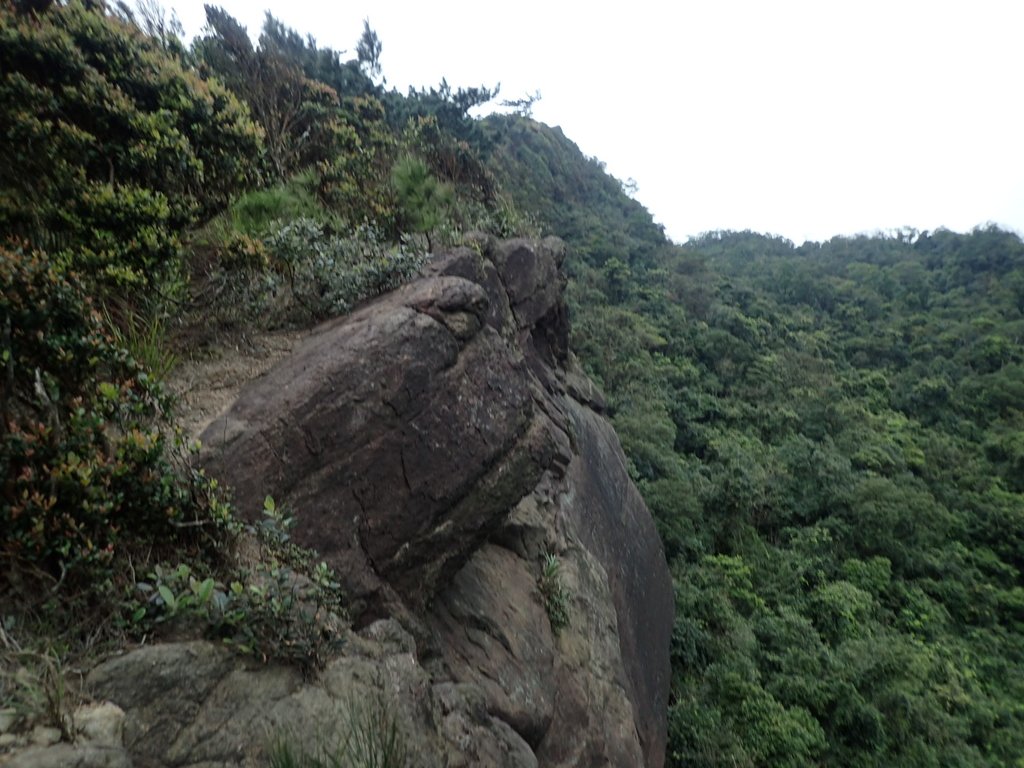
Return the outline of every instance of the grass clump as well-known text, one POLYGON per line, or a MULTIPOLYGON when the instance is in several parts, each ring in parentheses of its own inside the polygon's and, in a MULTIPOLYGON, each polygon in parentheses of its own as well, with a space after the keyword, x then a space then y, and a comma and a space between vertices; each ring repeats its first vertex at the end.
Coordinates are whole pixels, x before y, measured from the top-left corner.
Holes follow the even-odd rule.
POLYGON ((562 580, 561 571, 561 562, 557 555, 550 553, 546 553, 543 561, 541 574, 538 580, 538 586, 542 599, 553 633, 557 634, 570 625, 569 609, 570 595, 562 580))
POLYGON ((278 735, 269 748, 269 765, 273 768, 411 768, 414 763, 406 739, 391 705, 381 695, 373 695, 366 701, 349 701, 346 708, 347 719, 341 722, 339 732, 331 737, 321 736, 313 746, 298 743, 299 739, 291 734, 278 735))
POLYGON ((19 724, 36 722, 40 719, 58 729, 65 740, 71 740, 74 733, 74 711, 81 702, 81 673, 70 668, 62 654, 52 648, 41 650, 23 647, 7 632, 9 628, 0 623, 0 719, 6 719, 4 733, 19 724))
POLYGON ((307 218, 323 222, 331 220, 332 216, 319 202, 313 190, 316 182, 315 174, 305 173, 292 178, 287 183, 246 193, 234 202, 229 211, 229 217, 234 231, 255 238, 264 238, 283 223, 299 218, 307 218))

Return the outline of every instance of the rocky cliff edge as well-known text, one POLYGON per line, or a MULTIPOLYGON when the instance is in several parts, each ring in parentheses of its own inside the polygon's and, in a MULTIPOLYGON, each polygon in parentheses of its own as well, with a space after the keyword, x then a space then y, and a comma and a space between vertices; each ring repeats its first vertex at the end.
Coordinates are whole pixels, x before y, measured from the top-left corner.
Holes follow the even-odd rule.
POLYGON ((106 662, 89 676, 93 694, 124 712, 106 765, 244 766, 264 764, 268 739, 279 733, 309 743, 341 730, 367 707, 381 707, 410 749, 414 764, 457 766, 663 766, 673 605, 670 578, 652 519, 631 480, 617 437, 601 414, 602 397, 571 359, 560 269, 565 247, 558 240, 497 242, 483 237, 432 261, 424 277, 318 329, 266 375, 244 387, 235 404, 203 433, 207 471, 233 488, 237 511, 256 519, 268 494, 297 518, 294 540, 317 551, 339 575, 355 622, 342 653, 312 682, 290 668, 254 666, 207 642, 177 643, 144 648, 106 662))

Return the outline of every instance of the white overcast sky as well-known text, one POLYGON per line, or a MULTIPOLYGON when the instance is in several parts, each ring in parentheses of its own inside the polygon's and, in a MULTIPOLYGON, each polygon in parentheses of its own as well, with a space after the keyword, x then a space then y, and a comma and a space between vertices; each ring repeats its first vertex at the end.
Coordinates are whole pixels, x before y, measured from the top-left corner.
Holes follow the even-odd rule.
MULTIPOLYGON (((600 158, 614 176, 638 182, 637 196, 675 240, 714 229, 747 229, 783 235, 797 242, 909 226, 924 230, 943 226, 960 232, 990 221, 1024 232, 1024 3, 1020 0, 806 0, 638 0, 611 3, 522 0, 512 3, 445 0, 222 0, 219 4, 257 36, 265 9, 302 35, 311 34, 321 46, 354 51, 366 17, 383 42, 382 64, 389 87, 436 85, 444 76, 452 86, 501 85, 501 99, 541 91, 534 118, 559 127, 587 154, 600 158)), ((165 0, 178 14, 190 37, 205 24, 200 0, 165 0)))

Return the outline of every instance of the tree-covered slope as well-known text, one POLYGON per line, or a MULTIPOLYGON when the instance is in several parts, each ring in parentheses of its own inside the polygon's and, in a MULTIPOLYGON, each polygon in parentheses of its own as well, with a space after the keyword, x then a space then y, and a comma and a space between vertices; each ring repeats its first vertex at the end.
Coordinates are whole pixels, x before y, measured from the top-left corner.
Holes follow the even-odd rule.
POLYGON ((520 186, 521 201, 575 246, 573 323, 575 350, 604 385, 636 479, 657 516, 675 578, 677 611, 673 648, 670 763, 676 765, 1016 765, 1024 753, 1024 500, 1021 478, 1024 247, 1017 236, 988 227, 963 236, 945 231, 844 238, 797 248, 785 240, 747 233, 712 233, 681 247, 668 245, 652 225, 625 229, 643 243, 631 244, 620 226, 641 214, 610 178, 601 183, 584 174, 599 171, 555 131, 526 123, 506 132, 501 162, 538 177, 520 186), (542 202, 550 192, 561 196, 553 211, 542 202))
POLYGON ((615 258, 626 263, 637 260, 654 260, 657 251, 666 243, 662 228, 655 224, 644 207, 624 194, 622 184, 605 172, 603 164, 595 158, 585 157, 578 148, 561 130, 517 115, 492 115, 485 120, 484 125, 494 144, 488 158, 490 166, 506 191, 520 208, 533 212, 540 224, 573 244, 592 261, 599 263, 615 258))

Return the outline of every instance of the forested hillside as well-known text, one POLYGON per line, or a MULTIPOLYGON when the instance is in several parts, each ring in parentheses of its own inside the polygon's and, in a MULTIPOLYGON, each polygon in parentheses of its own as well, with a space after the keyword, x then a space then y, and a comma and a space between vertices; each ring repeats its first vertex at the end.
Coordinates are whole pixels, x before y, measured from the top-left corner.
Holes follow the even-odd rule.
POLYGON ((577 247, 573 286, 574 348, 605 389, 635 477, 658 520, 676 583, 677 610, 673 649, 674 693, 670 716, 670 761, 676 765, 1019 765, 1024 753, 1024 372, 1024 246, 1018 236, 989 227, 966 234, 908 231, 803 244, 751 233, 709 233, 681 247, 669 246, 632 201, 557 131, 521 122, 508 132, 500 157, 510 179, 530 168, 558 168, 509 189, 577 247))
MULTIPOLYGON (((1024 766, 1024 242, 992 226, 966 234, 907 231, 803 244, 751 233, 710 233, 676 246, 595 159, 585 157, 560 131, 515 114, 472 120, 467 112, 495 95, 489 88, 433 87, 401 94, 380 85, 380 42, 368 25, 352 59, 268 19, 257 44, 227 13, 211 7, 205 32, 186 48, 165 16, 108 12, 79 2, 55 3, 45 12, 0 0, 0 132, 9 148, 0 159, 3 508, 0 589, 10 636, 42 626, 65 654, 115 627, 117 636, 146 637, 174 611, 166 600, 138 597, 138 584, 158 564, 188 561, 192 574, 230 581, 218 552, 238 528, 211 481, 189 470, 160 381, 180 358, 199 354, 211 340, 265 328, 308 326, 404 281, 440 246, 457 244, 473 229, 503 236, 553 232, 567 241, 574 351, 603 388, 637 483, 656 517, 674 578, 676 599, 668 764, 678 766, 1024 766)), ((211 632, 244 639, 264 656, 275 649, 264 635, 282 616, 254 624, 260 605, 240 604, 238 624, 218 623, 211 632)))

